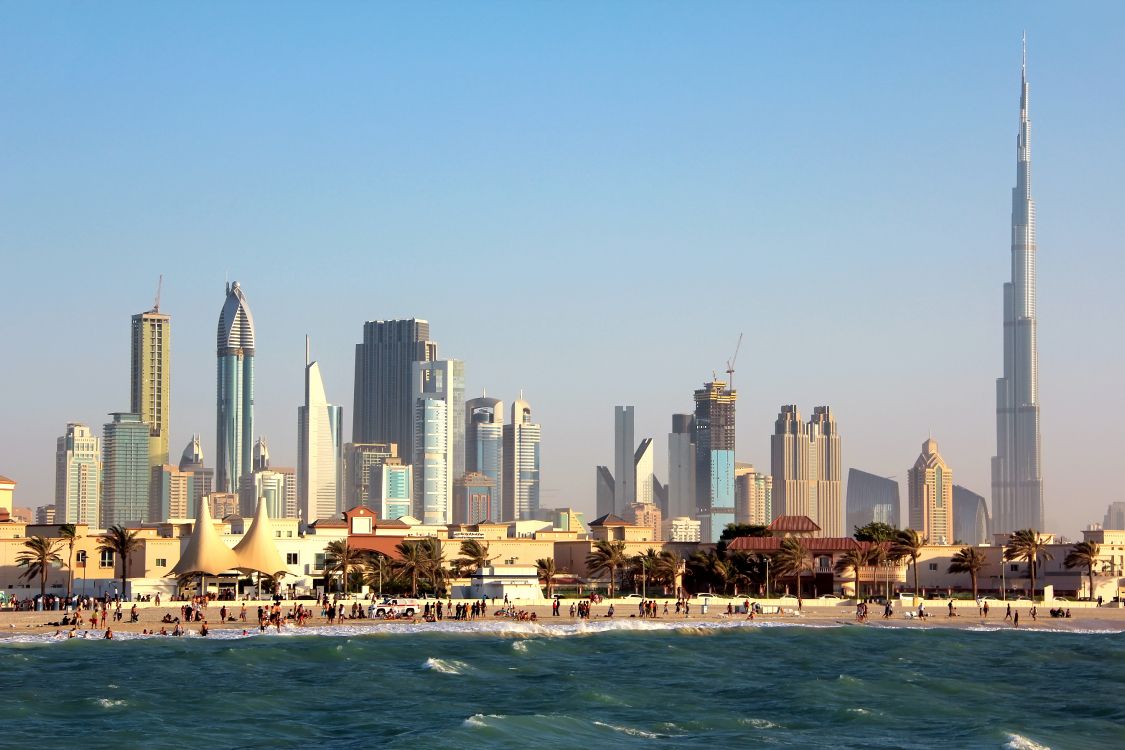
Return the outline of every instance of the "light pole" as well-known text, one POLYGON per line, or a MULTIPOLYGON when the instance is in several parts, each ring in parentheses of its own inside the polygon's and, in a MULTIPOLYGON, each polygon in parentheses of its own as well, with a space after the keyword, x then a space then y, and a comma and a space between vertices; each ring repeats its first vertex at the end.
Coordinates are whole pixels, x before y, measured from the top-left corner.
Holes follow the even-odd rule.
POLYGON ((766 599, 770 599, 769 573, 770 565, 770 559, 767 555, 764 559, 765 559, 766 572, 765 577, 765 587, 766 599))

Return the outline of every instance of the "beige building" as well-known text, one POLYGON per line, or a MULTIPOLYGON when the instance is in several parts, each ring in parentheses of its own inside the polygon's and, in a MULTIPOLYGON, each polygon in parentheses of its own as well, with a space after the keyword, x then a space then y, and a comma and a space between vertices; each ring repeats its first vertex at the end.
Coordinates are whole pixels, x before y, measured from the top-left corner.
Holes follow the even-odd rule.
POLYGON ((771 521, 773 482, 772 476, 758 472, 752 464, 738 463, 735 472, 735 522, 741 524, 768 525, 771 521))
POLYGON ((843 489, 841 467, 841 440, 834 415, 829 406, 817 406, 807 424, 803 423, 796 405, 781 406, 771 441, 772 505, 770 520, 783 515, 808 517, 819 527, 818 536, 841 538, 844 534, 843 489))
POLYGON ((13 514, 14 508, 14 492, 16 485, 16 481, 0 474, 0 514, 7 513, 9 517, 13 514))
POLYGON ((629 520, 633 525, 647 528, 651 530, 651 540, 659 542, 662 537, 662 515, 659 506, 646 502, 638 502, 631 505, 628 512, 629 520))
POLYGON ((945 545, 954 543, 953 524, 953 473, 939 453, 936 441, 928 439, 923 444, 921 453, 914 465, 908 472, 908 491, 909 527, 917 531, 932 544, 945 545))
POLYGON ((666 520, 662 525, 662 539, 668 542, 697 543, 701 542, 701 524, 699 520, 684 516, 678 516, 666 520))
POLYGON ((170 387, 170 316, 159 313, 159 291, 153 310, 132 316, 131 335, 131 412, 139 415, 142 421, 148 424, 150 430, 149 453, 149 467, 154 468, 167 464, 169 459, 170 387))

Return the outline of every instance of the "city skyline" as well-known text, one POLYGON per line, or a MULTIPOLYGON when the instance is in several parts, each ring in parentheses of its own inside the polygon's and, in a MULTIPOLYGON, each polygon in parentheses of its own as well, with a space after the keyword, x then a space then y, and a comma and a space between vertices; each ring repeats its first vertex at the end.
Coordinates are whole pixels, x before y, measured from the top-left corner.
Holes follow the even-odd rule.
MULTIPOLYGON (((299 346, 284 343, 308 332, 317 337, 331 395, 347 405, 356 329, 363 321, 417 315, 430 321, 444 352, 468 362, 467 397, 489 390, 510 399, 523 387, 544 430, 542 506, 594 506, 588 469, 612 455, 603 414, 616 403, 637 406, 636 434, 655 437, 657 474, 665 481, 668 414, 691 411, 687 393, 727 359, 741 330, 749 337, 738 373, 738 461, 769 466, 769 425, 780 403, 831 404, 845 427, 844 466, 900 476, 917 451, 917 435, 932 432, 965 487, 988 497, 989 458, 995 451, 994 379, 1001 363, 995 286, 1009 276, 1008 200, 1020 27, 996 10, 975 16, 983 25, 956 37, 957 55, 941 55, 952 26, 923 11, 916 22, 934 25, 930 35, 911 33, 919 53, 906 55, 899 41, 878 41, 867 57, 848 38, 826 42, 813 59, 835 65, 816 88, 810 67, 788 73, 801 97, 813 91, 840 119, 817 152, 833 153, 832 170, 792 178, 810 163, 776 127, 796 127, 795 137, 810 134, 792 100, 756 77, 748 89, 780 125, 758 123, 736 138, 723 127, 689 118, 722 145, 699 145, 700 172, 692 173, 668 126, 657 124, 665 157, 692 190, 656 194, 639 181, 649 142, 613 161, 616 223, 583 201, 564 215, 570 228, 546 242, 541 230, 559 228, 528 194, 553 203, 568 196, 557 174, 538 190, 506 160, 487 196, 518 187, 523 200, 493 213, 514 224, 509 235, 487 220, 463 226, 453 236, 433 227, 357 225, 356 191, 372 194, 346 165, 317 179, 345 197, 336 208, 314 200, 300 222, 318 228, 315 237, 281 220, 284 237, 265 230, 266 219, 289 203, 255 182, 243 217, 223 202, 186 205, 192 222, 207 226, 181 234, 169 218, 171 192, 129 196, 147 219, 126 232, 133 213, 81 201, 53 226, 36 219, 39 182, 53 167, 30 168, 51 137, 29 135, 27 113, 0 127, 29 149, 1 179, 13 229, 3 241, 17 277, 56 276, 83 310, 84 334, 65 360, 91 363, 78 388, 63 379, 64 353, 45 350, 23 329, 28 292, 17 288, 5 302, 4 334, 12 352, 46 362, 34 378, 15 367, 11 386, 37 404, 13 403, 12 425, 0 433, 1 472, 18 480, 17 503, 38 506, 53 497, 52 446, 69 421, 97 426, 128 401, 126 316, 136 314, 159 273, 167 274, 161 309, 174 317, 171 446, 201 432, 207 456, 219 455, 203 412, 214 397, 204 344, 214 291, 227 269, 249 286, 261 338, 255 432, 268 437, 280 464, 297 464, 292 409, 299 404, 302 374, 283 364, 299 355, 299 346), (458 306, 403 280, 414 260, 390 257, 397 251, 436 252, 485 265, 512 260, 540 305, 526 305, 517 324, 497 301, 439 286, 458 306), (759 180, 801 208, 826 189, 860 193, 867 208, 846 197, 825 216, 834 244, 869 243, 873 250, 846 258, 815 249, 827 235, 797 225, 789 208, 767 217, 773 205, 757 186, 759 180), (734 272, 711 295, 669 316, 659 308, 694 261, 682 248, 711 248, 734 272), (831 296, 853 308, 830 321, 789 306, 789 323, 767 314, 781 298, 770 282, 816 262, 820 277, 797 272, 807 299, 831 296), (615 383, 569 364, 613 361, 596 343, 604 320, 638 334, 627 343, 634 374, 615 383), (295 281, 285 278, 302 253, 323 252, 322 266, 366 268, 321 301, 307 290, 326 287, 319 269, 295 281), (909 228, 922 217, 886 188, 914 183, 920 169, 932 179, 911 201, 958 219, 920 239, 909 228), (935 364, 897 347, 905 332, 938 318, 946 336, 946 360, 935 364), (602 261, 608 274, 650 256, 653 263, 619 305, 589 270, 602 261), (879 149, 863 138, 850 146, 862 119, 840 104, 842 92, 884 118, 879 149), (941 297, 911 282, 939 248, 947 256, 935 282, 941 297), (739 182, 721 164, 736 146, 735 167, 753 157, 755 182, 739 182), (531 252, 572 260, 573 269, 517 262, 531 252), (385 270, 397 285, 371 298, 366 286, 385 270), (756 285, 751 304, 731 294, 733 278, 756 285), (798 359, 816 348, 835 368, 807 367, 798 359), (894 75, 869 69, 894 52, 902 56, 894 75), (901 93, 926 90, 925 119, 901 93), (326 302, 327 316, 290 304, 297 298, 326 302), (111 294, 78 286, 90 278, 113 281, 111 294), (727 190, 727 203, 703 185, 704 178, 727 190), (110 255, 135 249, 127 270, 110 255), (673 217, 655 217, 654 207, 679 205, 673 217), (575 305, 575 288, 600 304, 575 305), (573 311, 564 333, 556 326, 562 310, 573 311), (874 178, 848 170, 860 158, 874 178), (866 271, 866 282, 844 271, 851 265, 866 271), (591 285, 561 290, 581 278, 591 285), (473 315, 457 313, 472 299, 473 315), (636 217, 656 221, 647 231, 636 217)), ((1123 273, 1113 245, 1110 175, 1119 176, 1117 103, 1093 96, 1121 67, 1096 29, 1077 47, 1047 11, 1026 19, 1036 88, 1036 189, 1044 254, 1039 260, 1042 359, 1047 529, 1069 534, 1100 517, 1117 492, 1095 476, 1064 502, 1051 478, 1078 474, 1087 465, 1111 465, 1109 429, 1080 452, 1075 437, 1088 427, 1064 406, 1068 392, 1092 397, 1111 413, 1119 407, 1120 357, 1093 346, 1122 314, 1113 290, 1123 273), (1105 309, 1091 322, 1076 301, 1103 300, 1105 309)), ((704 96, 703 111, 746 124, 747 102, 704 96)), ((448 197, 461 189, 439 165, 438 214, 461 215, 448 197)), ((716 52, 741 63, 732 40, 706 24, 708 15, 687 25, 717 38, 716 52)), ((92 151, 88 161, 65 159, 77 173, 69 194, 83 196, 84 172, 109 157, 92 151)), ((596 128, 590 151, 602 155, 617 131, 596 128)), ((231 163, 233 187, 247 188, 248 161, 231 163)), ((675 103, 693 102, 687 86, 673 85, 667 93, 675 103)), ((60 158, 94 142, 89 135, 64 143, 60 158)), ((54 68, 37 72, 57 89, 68 84, 54 68)), ((205 158, 198 168, 211 179, 224 172, 205 158)), ((92 123, 98 129, 118 118, 99 109, 92 123)), ((494 287, 514 288, 502 262, 494 287)), ((770 47, 786 61, 798 60, 797 48, 770 47)), ((563 141, 563 154, 581 153, 580 142, 563 141)), ((647 88, 636 95, 643 106, 656 102, 647 88)), ((154 75, 170 73, 163 58, 154 61, 154 75)), ((278 152, 265 148, 248 156, 262 161, 278 152)), ((168 146, 154 135, 142 151, 168 146)), ((701 80, 689 65, 681 82, 701 80)), ((170 105, 156 97, 156 118, 170 105)), ((62 312, 45 311, 47 327, 62 312)), ((824 43, 820 25, 809 32, 824 43)))

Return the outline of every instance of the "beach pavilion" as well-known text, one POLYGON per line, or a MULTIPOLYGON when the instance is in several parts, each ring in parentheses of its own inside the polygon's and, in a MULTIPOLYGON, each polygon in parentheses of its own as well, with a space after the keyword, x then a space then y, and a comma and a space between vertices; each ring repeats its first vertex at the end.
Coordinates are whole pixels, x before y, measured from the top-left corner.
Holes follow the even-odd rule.
POLYGON ((271 526, 265 504, 260 500, 252 525, 233 550, 224 543, 215 528, 208 503, 205 497, 200 502, 196 521, 186 547, 178 562, 169 574, 182 580, 187 577, 198 575, 201 580, 200 592, 207 592, 207 576, 218 579, 216 583, 220 593, 225 590, 235 592, 240 575, 253 573, 264 574, 275 579, 286 572, 286 567, 273 541, 271 526))

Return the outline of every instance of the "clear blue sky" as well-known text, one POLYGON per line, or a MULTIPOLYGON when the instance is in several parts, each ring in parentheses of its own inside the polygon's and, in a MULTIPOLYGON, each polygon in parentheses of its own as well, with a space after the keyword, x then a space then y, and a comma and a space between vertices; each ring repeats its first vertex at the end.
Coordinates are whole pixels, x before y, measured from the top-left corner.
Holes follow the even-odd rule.
POLYGON ((1119 498, 1122 352, 1125 120, 1122 4, 955 3, 458 3, 390 4, 4 3, 0 37, 0 254, 3 258, 0 472, 19 480, 18 505, 52 501, 54 441, 72 419, 101 426, 106 412, 128 409, 129 316, 150 307, 158 273, 165 275, 162 309, 173 316, 172 455, 197 431, 214 451, 214 334, 226 277, 241 281, 258 324, 257 422, 279 463, 293 464, 306 332, 350 431, 353 349, 366 318, 427 317, 442 354, 466 359, 469 390, 512 399, 522 387, 543 427, 543 503, 593 509, 594 465, 612 462, 612 407, 636 404, 639 436, 654 435, 661 479, 671 412, 691 410, 691 393, 730 357, 739 332, 746 333, 737 368, 739 458, 768 468, 768 439, 779 404, 833 405, 844 437, 845 465, 903 478, 928 434, 936 438, 958 481, 986 495, 994 440, 994 379, 1000 374, 1001 286, 1008 276, 1010 190, 1014 180, 1020 33, 1029 32, 1035 198, 1038 204, 1041 391, 1048 524, 1070 535, 1119 498))

